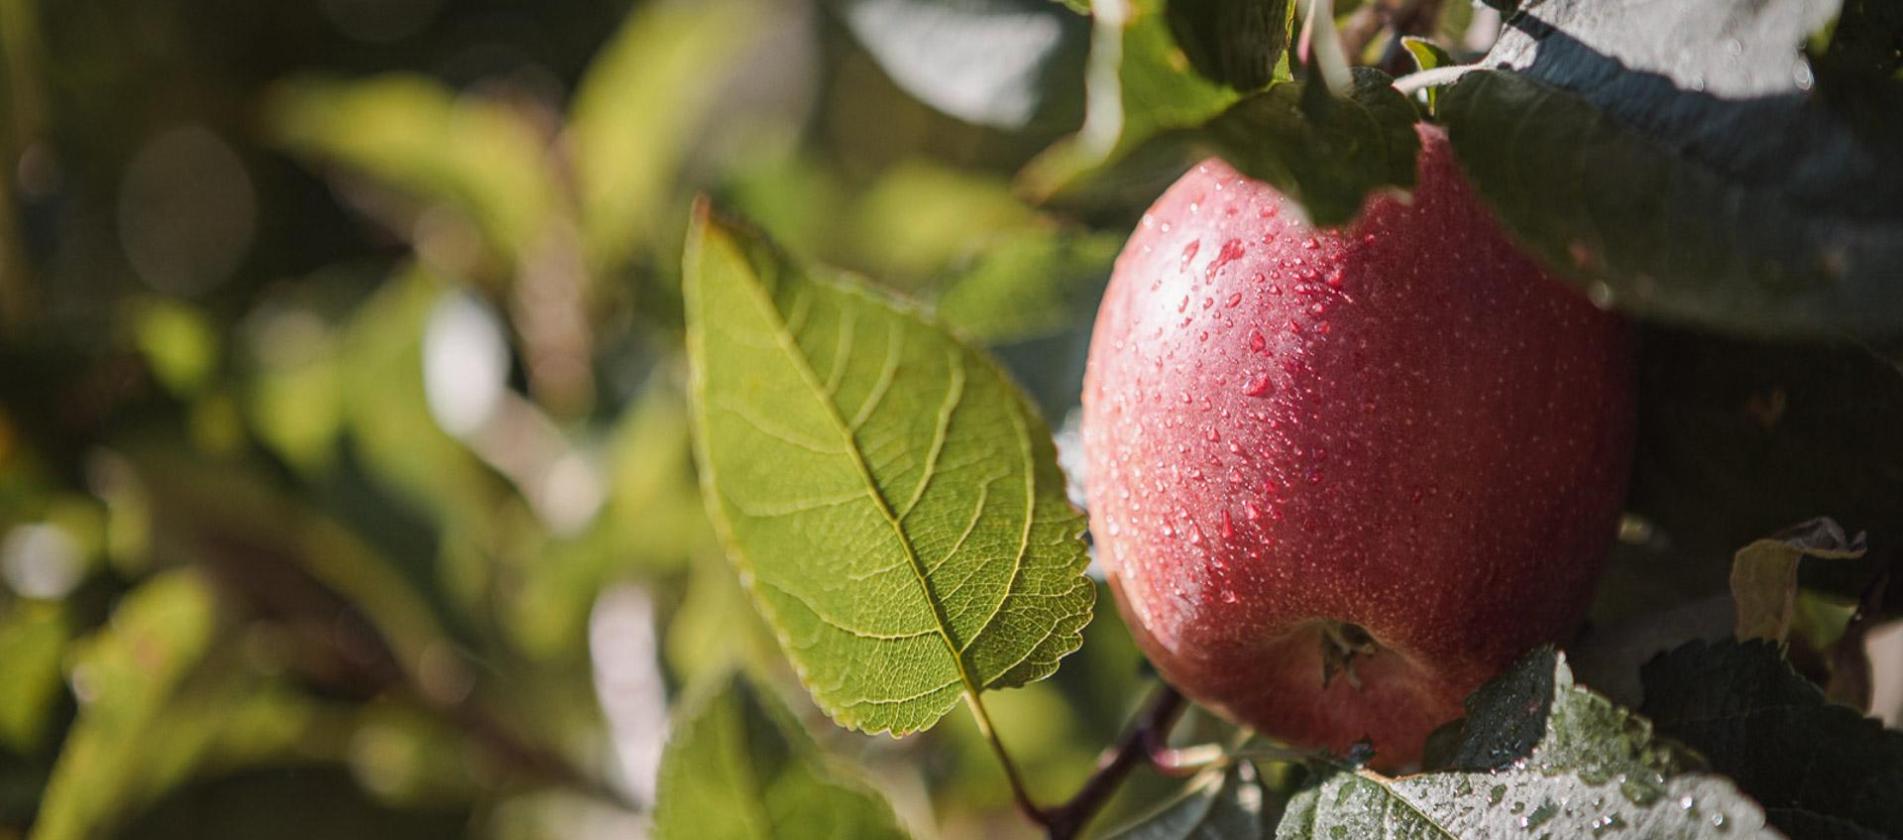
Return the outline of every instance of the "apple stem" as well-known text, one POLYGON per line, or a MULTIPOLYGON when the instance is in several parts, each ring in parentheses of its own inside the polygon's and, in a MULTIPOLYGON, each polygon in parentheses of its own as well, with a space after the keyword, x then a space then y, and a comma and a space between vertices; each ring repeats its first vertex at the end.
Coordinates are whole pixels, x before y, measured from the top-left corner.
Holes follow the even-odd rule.
MULTIPOLYGON (((1156 761, 1172 752, 1167 746, 1168 735, 1187 705, 1184 696, 1166 684, 1160 682, 1143 707, 1116 743, 1100 756, 1097 768, 1076 795, 1062 805, 1050 810, 1026 814, 1046 828, 1051 840, 1067 840, 1076 836, 1096 815, 1127 776, 1141 763, 1148 763, 1170 773, 1171 768, 1156 761)), ((1020 801, 1021 811, 1025 803, 1020 801)))

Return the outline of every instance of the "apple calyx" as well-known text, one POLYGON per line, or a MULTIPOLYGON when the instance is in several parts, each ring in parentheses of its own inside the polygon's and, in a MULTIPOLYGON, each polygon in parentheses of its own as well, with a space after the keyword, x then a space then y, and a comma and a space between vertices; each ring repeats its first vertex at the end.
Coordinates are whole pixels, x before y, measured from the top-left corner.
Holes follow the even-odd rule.
POLYGON ((1342 674, 1352 688, 1359 690, 1363 685, 1355 669, 1356 657, 1371 657, 1382 649, 1364 628, 1354 623, 1330 620, 1322 622, 1320 637, 1322 667, 1323 671, 1322 684, 1325 689, 1337 674, 1342 674))

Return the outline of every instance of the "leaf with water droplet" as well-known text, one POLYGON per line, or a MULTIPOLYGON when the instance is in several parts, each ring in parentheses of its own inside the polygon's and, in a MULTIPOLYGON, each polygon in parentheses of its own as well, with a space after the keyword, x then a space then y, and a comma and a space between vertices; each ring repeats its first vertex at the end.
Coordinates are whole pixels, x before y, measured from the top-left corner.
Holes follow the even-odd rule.
MULTIPOLYGON (((1661 730, 1697 749, 1769 809, 1773 823, 1793 836, 1903 836, 1903 735, 1846 707, 1827 702, 1822 692, 1790 667, 1774 644, 1764 641, 1691 643, 1653 660, 1642 669, 1646 712, 1661 730), (1826 824, 1838 827, 1838 834, 1819 833, 1826 824)), ((1734 824, 1736 814, 1725 809, 1725 824, 1734 824)))
POLYGON ((1446 768, 1396 779, 1361 770, 1322 771, 1293 796, 1276 835, 1280 838, 1411 836, 1467 838, 1524 836, 1583 837, 1605 832, 1613 825, 1634 829, 1634 836, 1672 838, 1777 837, 1765 827, 1765 812, 1722 777, 1705 772, 1694 754, 1652 734, 1648 721, 1575 684, 1562 656, 1548 648, 1532 654, 1468 700, 1468 712, 1446 768), (1658 790, 1622 795, 1611 792, 1621 778, 1654 780, 1658 790), (1703 804, 1703 813, 1691 814, 1676 805, 1685 796, 1703 804), (1707 815, 1724 813, 1724 827, 1713 827, 1707 815), (1596 799, 1602 804, 1591 809, 1577 805, 1596 799))

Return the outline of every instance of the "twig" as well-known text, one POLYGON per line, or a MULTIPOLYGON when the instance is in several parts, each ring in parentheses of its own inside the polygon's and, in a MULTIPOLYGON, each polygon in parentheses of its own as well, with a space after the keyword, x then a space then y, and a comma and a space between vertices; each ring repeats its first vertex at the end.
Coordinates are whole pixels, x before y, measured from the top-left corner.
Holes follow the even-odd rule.
POLYGON ((1186 704, 1182 695, 1166 684, 1159 684, 1143 709, 1116 744, 1100 757, 1097 769, 1075 796, 1063 805, 1045 812, 1043 822, 1052 840, 1067 840, 1076 836, 1100 810, 1138 763, 1150 763, 1157 756, 1167 753, 1168 734, 1182 714, 1186 704))
POLYGON ((1040 825, 1049 825, 1051 817, 1049 812, 1037 805, 1030 796, 1017 767, 1010 757, 999 737, 985 707, 975 692, 966 692, 965 697, 981 735, 987 743, 1006 775, 1017 808, 1025 817, 1040 825))

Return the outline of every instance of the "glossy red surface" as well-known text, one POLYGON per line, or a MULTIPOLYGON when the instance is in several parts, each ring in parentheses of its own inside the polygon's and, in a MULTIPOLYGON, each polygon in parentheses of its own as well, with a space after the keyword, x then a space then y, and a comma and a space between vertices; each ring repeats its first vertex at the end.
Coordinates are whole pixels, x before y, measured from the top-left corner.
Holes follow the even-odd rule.
POLYGON ((1354 226, 1317 232, 1276 192, 1212 159, 1186 175, 1151 208, 1121 254, 1095 328, 1085 386, 1084 420, 1092 530, 1122 610, 1152 661, 1172 684, 1207 706, 1291 743, 1339 750, 1370 736, 1383 768, 1415 762, 1430 729, 1461 714, 1461 698, 1528 648, 1567 636, 1581 619, 1614 529, 1629 465, 1633 423, 1631 337, 1626 325, 1544 274, 1510 243, 1464 182, 1442 134, 1424 127, 1420 180, 1411 202, 1374 197, 1354 226), (1381 651, 1356 659, 1354 682, 1339 675, 1324 686, 1320 629, 1333 620, 1365 627, 1381 651))

